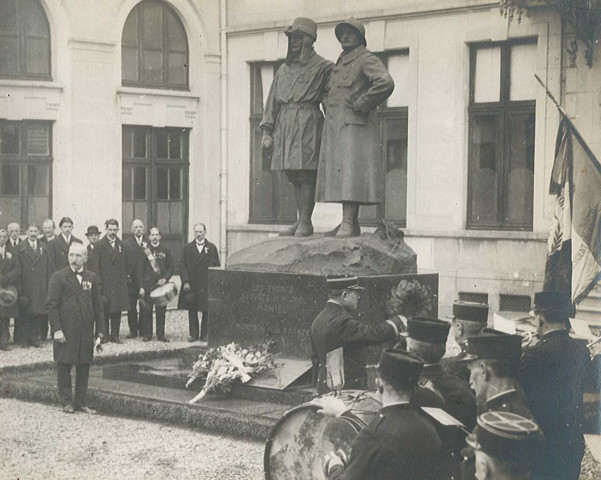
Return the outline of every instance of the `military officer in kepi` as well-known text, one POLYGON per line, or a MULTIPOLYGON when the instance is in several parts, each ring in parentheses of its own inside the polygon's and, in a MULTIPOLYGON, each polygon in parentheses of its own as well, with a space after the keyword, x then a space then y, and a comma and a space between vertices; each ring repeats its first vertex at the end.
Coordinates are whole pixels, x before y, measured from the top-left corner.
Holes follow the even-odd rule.
MULTIPOLYGON (((324 459, 324 471, 328 480, 384 480, 421 479, 425 480, 441 478, 439 470, 442 444, 435 428, 410 402, 423 366, 423 360, 415 355, 391 348, 385 348, 382 353, 377 369, 376 383, 383 405, 378 415, 353 441, 349 461, 341 453, 329 452, 324 459)), ((313 401, 326 415, 341 414, 346 408, 343 402, 335 397, 322 397, 313 401)))
POLYGON ((350 389, 367 389, 366 361, 363 351, 363 347, 380 344, 398 339, 402 321, 399 316, 373 325, 367 325, 356 320, 351 314, 357 309, 361 291, 364 290, 356 276, 331 276, 327 278, 329 298, 325 307, 314 320, 311 326, 312 360, 314 369, 317 373, 317 393, 321 394, 328 393, 326 360, 327 353, 342 347, 344 368, 345 388, 350 389))
MULTIPOLYGON (((482 414, 477 418, 478 425, 466 441, 475 449, 476 465, 476 479, 481 480, 527 480, 530 476, 530 471, 541 447, 543 436, 538 426, 534 421, 510 412, 500 412, 490 411, 482 414)), ((559 477, 547 477, 550 479, 559 477)))
POLYGON ((543 291, 535 294, 533 309, 534 316, 539 326, 541 341, 524 353, 518 375, 518 379, 525 391, 529 407, 546 438, 545 444, 530 477, 537 480, 577 480, 580 474, 581 464, 584 453, 584 441, 582 428, 583 418, 583 395, 591 361, 585 342, 571 338, 568 333, 569 319, 572 309, 570 293, 543 291))
POLYGON ((343 211, 342 223, 328 234, 340 237, 360 236, 360 230, 358 217, 360 205, 372 205, 382 203, 383 199, 384 176, 379 149, 379 122, 375 109, 390 96, 394 89, 394 82, 380 59, 367 50, 364 25, 352 18, 335 26, 335 34, 343 49, 332 74, 326 101, 326 115, 320 152, 316 192, 316 202, 342 203, 343 211))
POLYGON ((263 131, 262 146, 265 151, 272 151, 271 170, 283 170, 293 187, 299 219, 289 228, 281 232, 279 236, 309 236, 314 233, 311 218, 315 202, 315 185, 324 117, 320 109, 334 64, 323 58, 314 51, 313 45, 317 38, 317 24, 308 18, 298 17, 284 32, 288 38, 288 50, 285 63, 276 72, 265 106, 263 118, 260 126, 263 131))

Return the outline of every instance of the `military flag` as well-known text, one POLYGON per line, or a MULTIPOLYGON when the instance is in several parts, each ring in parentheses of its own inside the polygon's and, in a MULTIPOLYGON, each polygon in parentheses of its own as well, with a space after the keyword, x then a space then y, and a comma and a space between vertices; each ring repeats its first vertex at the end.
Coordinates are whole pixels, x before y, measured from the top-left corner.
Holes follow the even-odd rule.
POLYGON ((556 145, 555 158, 550 185, 550 194, 556 195, 553 223, 549 238, 545 276, 545 290, 564 291, 571 291, 572 300, 575 304, 583 299, 601 278, 601 165, 568 118, 562 114, 556 145))

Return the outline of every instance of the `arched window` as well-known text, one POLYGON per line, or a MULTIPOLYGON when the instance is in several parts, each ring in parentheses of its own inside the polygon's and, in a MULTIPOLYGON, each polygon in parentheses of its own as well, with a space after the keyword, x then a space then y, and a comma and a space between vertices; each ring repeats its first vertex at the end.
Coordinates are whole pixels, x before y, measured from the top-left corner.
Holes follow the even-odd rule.
POLYGON ((162 2, 155 0, 144 0, 133 9, 127 19, 124 27, 122 39, 122 85, 146 86, 156 88, 186 88, 188 84, 188 48, 185 30, 180 20, 172 8, 162 2))
POLYGON ((50 32, 47 18, 39 0, 0 0, 0 78, 50 79, 50 32))

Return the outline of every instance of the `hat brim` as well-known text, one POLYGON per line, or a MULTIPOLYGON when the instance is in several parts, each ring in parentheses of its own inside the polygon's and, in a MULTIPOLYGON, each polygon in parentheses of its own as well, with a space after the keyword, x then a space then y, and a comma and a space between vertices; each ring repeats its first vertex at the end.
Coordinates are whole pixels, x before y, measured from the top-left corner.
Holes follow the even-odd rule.
POLYGON ((338 24, 337 24, 335 28, 335 35, 340 43, 341 29, 346 26, 349 27, 358 34, 364 46, 367 46, 367 42, 365 37, 363 33, 356 27, 350 23, 346 22, 342 22, 338 24))
POLYGON ((365 287, 363 287, 358 285, 356 286, 345 287, 344 290, 365 290, 365 287))

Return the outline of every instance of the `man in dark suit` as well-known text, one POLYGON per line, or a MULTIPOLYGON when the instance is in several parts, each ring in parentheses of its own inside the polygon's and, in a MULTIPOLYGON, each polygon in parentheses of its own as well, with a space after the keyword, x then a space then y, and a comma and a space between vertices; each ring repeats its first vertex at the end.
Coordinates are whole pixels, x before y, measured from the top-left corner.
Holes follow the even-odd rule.
POLYGON ((62 269, 68 266, 68 255, 69 247, 74 243, 84 244, 81 240, 72 235, 73 225, 73 221, 68 217, 63 217, 58 224, 61 231, 54 239, 48 242, 48 248, 52 263, 52 272, 62 269))
POLYGON ((53 353, 57 368, 57 378, 58 394, 65 413, 80 411, 91 414, 97 413, 86 405, 89 370, 93 356, 95 327, 98 338, 96 345, 100 345, 99 341, 104 335, 104 327, 102 305, 99 281, 94 273, 83 268, 87 255, 85 247, 81 244, 73 243, 70 248, 68 255, 69 266, 54 273, 50 280, 46 305, 53 333, 53 353), (76 372, 75 393, 73 398, 70 372, 74 364, 76 372))
POLYGON ((442 443, 433 425, 410 403, 423 363, 419 357, 387 347, 382 353, 378 367, 376 381, 378 390, 382 398, 382 408, 374 419, 352 442, 350 458, 347 466, 345 457, 333 452, 328 453, 324 460, 324 471, 329 480, 364 480, 440 479, 440 459, 442 448, 442 443))
POLYGON ((590 356, 585 342, 570 338, 568 331, 568 322, 571 310, 571 298, 569 293, 544 291, 535 293, 533 311, 538 324, 541 341, 524 353, 518 376, 518 379, 526 394, 528 405, 545 436, 546 442, 532 472, 531 479, 538 480, 578 480, 580 473, 581 463, 584 453, 584 441, 582 428, 583 418, 583 397, 587 375, 590 367, 590 356))
MULTIPOLYGON (((380 344, 397 339, 399 335, 400 325, 392 319, 375 325, 366 325, 356 320, 350 313, 357 309, 360 293, 364 288, 359 285, 357 277, 329 277, 327 281, 329 293, 329 299, 325 307, 317 316, 312 323, 310 331, 312 347, 312 361, 314 370, 317 374, 317 391, 319 395, 328 392, 326 360, 328 353, 341 347, 343 348, 345 389, 367 389, 366 361, 363 351, 363 347, 380 344)), ((394 317, 400 322, 400 318, 394 317)))
POLYGON ((39 240, 46 245, 51 241, 56 238, 55 231, 56 226, 54 220, 49 218, 43 221, 42 226, 42 235, 39 240))
POLYGON ((206 240, 206 226, 200 222, 194 226, 194 234, 195 240, 187 244, 183 248, 180 266, 180 273, 182 284, 182 288, 179 299, 178 309, 188 309, 190 342, 198 340, 200 335, 200 341, 207 341, 208 325, 209 320, 208 313, 208 267, 220 267, 218 251, 215 245, 206 240), (199 332, 198 310, 202 315, 202 324, 199 332))
MULTIPOLYGON (((0 287, 4 289, 10 286, 18 289, 19 274, 20 275, 17 255, 9 251, 7 246, 8 238, 8 234, 6 229, 0 227, 0 287)), ((17 304, 7 306, 0 306, 0 350, 9 350, 10 348, 8 344, 10 336, 9 328, 10 318, 18 317, 17 304)))
MULTIPOLYGON (((152 320, 152 315, 153 305, 150 299, 150 293, 155 287, 163 285, 168 282, 173 274, 173 262, 171 253, 167 248, 160 244, 161 234, 158 228, 155 227, 150 229, 149 239, 150 244, 144 251, 144 262, 141 262, 137 276, 141 281, 141 285, 139 292, 140 298, 144 298, 145 302, 141 302, 142 310, 141 314, 143 325, 143 341, 151 341, 153 329, 152 320)), ((156 305, 156 324, 157 340, 164 342, 169 341, 165 335, 165 328, 166 306, 162 306, 156 305)))
POLYGON ((105 333, 109 334, 110 340, 115 343, 122 343, 120 339, 120 331, 121 313, 127 310, 129 306, 127 263, 126 262, 126 251, 121 241, 117 236, 119 229, 119 224, 116 219, 112 218, 105 222, 106 232, 104 237, 96 243, 89 264, 89 269, 99 276, 101 283, 101 292, 104 299, 105 333))
POLYGON ((144 264, 146 258, 144 251, 148 246, 148 240, 144 234, 144 225, 141 220, 135 219, 131 225, 132 236, 124 240, 123 243, 126 249, 127 269, 129 277, 128 281, 129 295, 128 323, 130 332, 128 338, 135 338, 139 335, 144 336, 142 321, 141 317, 142 312, 140 307, 140 316, 138 316, 138 291, 142 284, 142 280, 137 277, 138 271, 144 264))
POLYGON ((27 239, 18 246, 18 258, 21 275, 20 280, 20 288, 19 307, 23 336, 21 343, 25 346, 31 346, 38 347, 37 338, 42 324, 47 324, 47 314, 45 304, 49 278, 51 274, 51 259, 47 248, 38 240, 39 230, 37 226, 31 224, 27 230, 27 239))
MULTIPOLYGON (((12 253, 12 255, 18 255, 18 246, 22 241, 19 236, 21 233, 21 229, 19 224, 15 222, 7 224, 7 230, 9 239, 6 245, 7 251, 12 253)), ((22 344, 23 340, 21 321, 17 311, 17 315, 13 319, 14 324, 13 339, 14 344, 22 344)))
POLYGON ((87 251, 87 260, 88 262, 91 256, 96 244, 100 238, 101 233, 97 226, 89 226, 85 234, 89 242, 86 249, 87 251))

